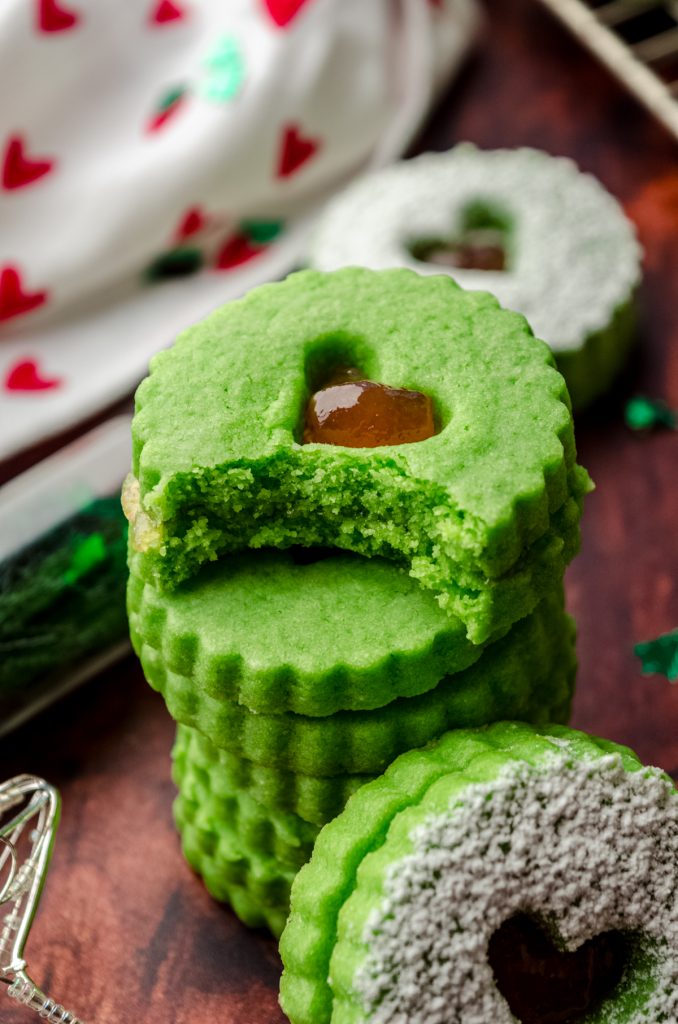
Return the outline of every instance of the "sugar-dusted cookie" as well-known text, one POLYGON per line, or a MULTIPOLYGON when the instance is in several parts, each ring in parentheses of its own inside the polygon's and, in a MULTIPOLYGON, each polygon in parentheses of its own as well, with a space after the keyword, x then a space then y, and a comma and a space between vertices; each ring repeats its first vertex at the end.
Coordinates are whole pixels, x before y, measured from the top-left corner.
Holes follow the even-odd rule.
POLYGON ((399 563, 453 615, 462 620, 473 643, 481 643, 529 613, 560 576, 577 548, 581 497, 588 488, 588 477, 576 464, 569 398, 547 347, 535 339, 523 317, 502 309, 488 294, 463 292, 447 277, 422 277, 405 269, 380 273, 354 268, 331 274, 306 271, 249 293, 183 334, 173 348, 154 357, 151 375, 139 388, 134 426, 134 467, 123 498, 142 574, 170 590, 206 562, 248 548, 322 545, 382 557, 399 563), (301 444, 307 399, 347 364, 389 388, 414 391, 432 400, 437 432, 424 440, 365 448, 323 443, 301 444))
POLYGON ((417 697, 400 698, 381 708, 368 711, 344 711, 321 719, 292 714, 255 714, 234 701, 218 699, 195 686, 193 679, 168 669, 161 653, 137 636, 132 625, 131 637, 149 684, 163 694, 172 718, 201 732, 217 747, 261 765, 314 776, 380 773, 400 752, 425 744, 451 728, 480 725, 510 717, 538 723, 567 720, 576 670, 573 623, 563 612, 562 589, 543 600, 534 613, 515 625, 506 637, 485 649, 480 659, 464 671, 444 677, 435 688, 417 697))
POLYGON ((316 231, 309 262, 321 271, 356 265, 373 268, 408 267, 427 274, 448 273, 464 287, 491 291, 503 304, 524 314, 537 336, 548 342, 566 379, 575 409, 583 406, 605 390, 625 360, 635 332, 634 296, 641 278, 641 250, 633 226, 618 203, 593 176, 581 173, 573 162, 532 149, 484 151, 464 143, 445 153, 428 153, 360 178, 330 202, 316 231))
POLYGON ((292 1024, 512 1024, 515 1020, 584 1021, 596 1024, 654 1024, 678 1020, 678 797, 671 779, 658 769, 645 768, 629 750, 562 727, 531 728, 522 724, 501 723, 486 729, 450 733, 426 749, 405 754, 379 779, 358 791, 341 815, 321 831, 310 863, 298 875, 292 892, 292 912, 280 945, 285 968, 280 1001, 292 1024))

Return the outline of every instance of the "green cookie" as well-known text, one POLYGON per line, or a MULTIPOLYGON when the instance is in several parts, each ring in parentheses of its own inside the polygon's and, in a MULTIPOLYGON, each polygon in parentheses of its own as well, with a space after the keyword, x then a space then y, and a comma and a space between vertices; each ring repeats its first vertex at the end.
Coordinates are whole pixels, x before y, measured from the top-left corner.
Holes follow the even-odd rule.
POLYGON ((280 945, 285 970, 281 985, 281 1003, 292 1024, 385 1024, 396 1021, 447 1024, 488 1021, 507 1024, 516 1019, 490 964, 492 939, 506 923, 529 914, 547 930, 558 948, 573 950, 600 933, 621 932, 616 946, 625 950, 618 981, 584 1017, 588 1024, 648 1024, 676 1019, 678 1004, 678 800, 672 780, 657 769, 647 769, 625 748, 555 725, 536 730, 524 724, 500 723, 485 729, 449 733, 428 748, 403 755, 380 778, 360 789, 341 815, 320 832, 311 862, 298 875, 292 893, 292 911, 280 945))
POLYGON ((132 640, 150 686, 162 693, 175 720, 202 731, 216 747, 261 764, 310 775, 377 774, 402 751, 423 745, 450 728, 479 725, 511 716, 535 722, 567 719, 576 670, 573 623, 562 611, 562 592, 545 599, 532 615, 518 623, 506 637, 487 648, 476 663, 464 671, 444 678, 436 688, 418 697, 401 698, 378 710, 339 713, 327 718, 311 718, 292 714, 258 715, 233 702, 216 700, 198 689, 192 679, 166 669, 162 655, 131 630, 132 640))
POLYGON ((380 707, 398 697, 418 695, 436 686, 443 676, 463 670, 479 658, 483 648, 469 643, 462 622, 449 616, 404 570, 381 559, 367 559, 345 553, 310 564, 295 564, 291 553, 271 551, 233 557, 227 568, 223 563, 204 567, 195 577, 170 593, 160 591, 137 575, 138 556, 132 556, 127 600, 131 627, 143 642, 159 651, 168 670, 190 677, 198 690, 218 700, 236 701, 253 712, 273 714, 287 711, 310 716, 328 716, 339 710, 359 710, 380 707))
POLYGON ((546 346, 534 338, 524 318, 504 310, 488 294, 464 292, 449 279, 399 270, 377 273, 353 267, 330 275, 309 270, 257 289, 185 332, 173 348, 154 357, 151 376, 139 387, 134 425, 134 475, 126 485, 125 504, 143 575, 169 589, 194 574, 202 563, 249 547, 332 546, 401 563, 453 615, 461 618, 473 643, 482 643, 530 612, 577 550, 580 497, 589 489, 588 475, 577 465, 567 390, 546 346), (426 441, 368 449, 298 443, 307 397, 336 366, 356 364, 374 380, 427 393, 433 399, 441 430, 426 441))
POLYGON ((186 756, 208 781, 214 791, 240 789, 245 790, 260 804, 274 811, 289 812, 314 825, 320 826, 331 820, 342 810, 350 796, 365 783, 373 779, 375 775, 342 775, 327 777, 312 776, 278 770, 243 759, 217 748, 201 733, 187 726, 178 725, 174 753, 175 759, 186 756))
POLYGON ((299 868, 309 859, 319 828, 292 814, 272 810, 261 805, 246 791, 230 785, 228 773, 221 773, 214 762, 204 764, 199 749, 179 738, 173 752, 175 781, 180 791, 174 805, 175 819, 181 835, 184 854, 191 865, 203 878, 208 889, 215 898, 230 903, 240 918, 250 926, 266 926, 276 935, 280 935, 288 909, 291 883, 299 868))
POLYGON ((236 834, 228 828, 217 825, 197 827, 191 822, 191 811, 181 804, 175 809, 175 816, 181 839, 182 851, 188 863, 203 880, 208 892, 218 901, 228 903, 242 922, 251 928, 267 928, 277 939, 284 928, 289 909, 289 895, 296 870, 282 867, 269 860, 263 860, 243 847, 236 834))

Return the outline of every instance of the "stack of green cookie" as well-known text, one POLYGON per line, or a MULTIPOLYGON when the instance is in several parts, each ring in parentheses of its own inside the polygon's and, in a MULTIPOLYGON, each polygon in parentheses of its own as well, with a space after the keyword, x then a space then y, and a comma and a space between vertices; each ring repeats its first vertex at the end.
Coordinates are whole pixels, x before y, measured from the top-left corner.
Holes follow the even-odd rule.
POLYGON ((540 724, 567 720, 576 669, 573 628, 563 609, 562 573, 579 545, 578 521, 589 478, 576 464, 569 398, 546 346, 534 339, 524 318, 504 310, 488 294, 463 292, 447 277, 422 278, 410 271, 372 272, 354 268, 330 274, 308 271, 254 291, 185 333, 171 350, 157 356, 136 398, 133 471, 123 497, 131 528, 129 615, 133 642, 151 686, 162 693, 179 727, 175 750, 176 814, 186 855, 216 897, 230 902, 243 921, 280 932, 286 920, 291 881, 310 854, 319 828, 340 812, 351 793, 386 768, 400 753, 433 741, 449 730, 510 718, 540 724), (304 412, 310 395, 344 366, 358 366, 370 380, 423 393, 433 400, 437 433, 421 442, 354 448, 301 441, 304 412))

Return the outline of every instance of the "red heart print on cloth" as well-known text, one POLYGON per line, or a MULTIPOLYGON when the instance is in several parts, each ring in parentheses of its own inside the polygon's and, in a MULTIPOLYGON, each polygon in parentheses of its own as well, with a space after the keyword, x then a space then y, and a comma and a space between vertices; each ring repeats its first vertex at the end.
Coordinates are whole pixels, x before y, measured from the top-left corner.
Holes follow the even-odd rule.
POLYGON ((76 27, 80 21, 80 14, 76 11, 55 0, 38 0, 38 26, 40 31, 46 33, 55 33, 69 30, 76 27))
POLYGON ((295 173, 311 158, 315 155, 320 147, 320 141, 309 137, 303 136, 297 124, 289 124, 284 126, 279 155, 277 176, 281 178, 289 177, 295 173))
POLYGON ((157 109, 148 121, 146 125, 146 131, 150 133, 154 133, 163 127, 168 120, 173 117, 184 103, 186 90, 183 86, 176 86, 164 95, 161 100, 157 109))
POLYGON ((152 24, 164 24, 184 20, 188 13, 177 3, 172 0, 160 0, 155 4, 151 13, 150 20, 152 24))
POLYGON ((278 27, 285 28, 293 19, 308 0, 263 0, 266 9, 272 19, 278 27))
POLYGON ((203 230, 207 223, 207 217, 198 205, 187 210, 181 219, 174 234, 174 238, 178 243, 198 233, 203 230))
POLYGON ((6 266, 0 273, 0 322, 32 311, 47 302, 48 293, 44 290, 30 293, 24 289, 19 270, 13 266, 6 266))
POLYGON ((35 360, 27 359, 18 362, 9 370, 5 378, 5 388, 9 391, 43 391, 58 388, 62 383, 61 378, 44 376, 35 360))
POLYGON ((216 262, 217 269, 230 269, 242 265, 262 253, 266 247, 254 244, 244 233, 239 233, 230 237, 219 250, 216 262))
POLYGON ((34 182, 48 174, 54 168, 54 160, 48 158, 32 157, 27 154, 24 141, 20 134, 10 138, 6 148, 2 170, 2 187, 7 190, 19 189, 34 182))

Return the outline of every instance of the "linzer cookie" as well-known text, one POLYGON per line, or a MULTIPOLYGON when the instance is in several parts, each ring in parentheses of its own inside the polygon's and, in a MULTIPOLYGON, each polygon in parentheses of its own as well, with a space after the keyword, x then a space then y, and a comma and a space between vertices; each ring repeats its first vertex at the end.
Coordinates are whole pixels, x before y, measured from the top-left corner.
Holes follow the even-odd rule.
POLYGON ((134 468, 124 493, 133 546, 140 555, 138 571, 162 589, 172 589, 195 574, 203 563, 248 549, 316 545, 382 557, 402 566, 453 616, 461 619, 472 643, 484 643, 533 610, 577 550, 581 498, 589 485, 585 472, 577 467, 568 395, 547 348, 535 338, 523 317, 505 310, 488 294, 463 292, 449 277, 422 277, 405 269, 378 273, 353 267, 330 275, 307 270, 258 289, 185 332, 173 348, 154 357, 150 377, 139 387, 134 425, 134 468), (308 404, 347 368, 365 379, 346 383, 357 418, 372 410, 364 447, 316 435, 308 404), (369 444, 378 416, 397 403, 394 431, 369 444))
POLYGON ((531 149, 483 151, 465 143, 445 153, 428 153, 360 178, 328 204, 312 243, 309 264, 323 271, 357 265, 378 269, 405 266, 424 274, 449 274, 466 288, 488 290, 505 305, 524 314, 537 336, 548 342, 565 377, 575 408, 581 408, 606 390, 625 360, 635 334, 634 298, 641 278, 641 250, 633 227, 619 204, 593 176, 581 173, 573 162, 531 149))
POLYGON ((672 780, 658 769, 645 768, 628 749, 560 727, 535 730, 526 725, 501 723, 485 730, 452 732, 425 750, 402 755, 381 778, 362 788, 339 817, 321 831, 310 863, 299 873, 293 887, 291 915, 280 944, 284 966, 280 1001, 292 1024, 415 1024, 512 1024, 513 1020, 564 1022, 576 1020, 645 1024, 678 1019, 678 797, 672 780))

